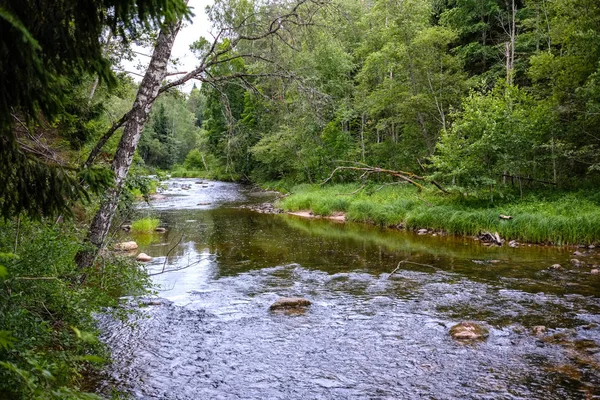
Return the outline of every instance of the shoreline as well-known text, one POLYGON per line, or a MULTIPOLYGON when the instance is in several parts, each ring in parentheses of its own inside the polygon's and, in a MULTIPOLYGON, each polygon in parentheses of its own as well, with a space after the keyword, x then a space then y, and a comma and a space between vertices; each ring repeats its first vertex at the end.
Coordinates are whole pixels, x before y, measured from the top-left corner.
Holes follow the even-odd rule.
POLYGON ((305 218, 319 218, 342 222, 356 222, 398 230, 402 230, 420 235, 463 237, 481 243, 485 246, 498 246, 505 245, 510 247, 541 246, 594 249, 600 247, 600 205, 586 198, 586 193, 556 193, 549 199, 540 198, 537 193, 528 198, 509 201, 488 206, 472 199, 468 202, 431 192, 417 193, 409 188, 395 188, 372 194, 343 195, 352 191, 353 184, 325 186, 298 185, 290 194, 282 194, 261 212, 276 213, 285 213, 305 218))

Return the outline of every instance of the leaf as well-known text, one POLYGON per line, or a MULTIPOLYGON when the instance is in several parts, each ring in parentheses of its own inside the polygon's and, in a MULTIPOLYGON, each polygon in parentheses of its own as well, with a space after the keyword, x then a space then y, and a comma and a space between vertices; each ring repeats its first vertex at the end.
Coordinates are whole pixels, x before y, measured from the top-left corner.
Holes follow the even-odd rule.
POLYGON ((78 338, 87 343, 95 343, 97 342, 97 338, 95 334, 91 333, 92 332, 81 331, 77 328, 72 326, 72 329, 78 338))
POLYGON ((6 349, 13 347, 13 344, 18 340, 12 336, 10 331, 0 330, 0 347, 2 347, 6 349))
POLYGON ((80 356, 76 358, 77 360, 90 362, 91 363, 104 363, 107 361, 103 358, 98 356, 92 355, 86 355, 84 356, 80 356))

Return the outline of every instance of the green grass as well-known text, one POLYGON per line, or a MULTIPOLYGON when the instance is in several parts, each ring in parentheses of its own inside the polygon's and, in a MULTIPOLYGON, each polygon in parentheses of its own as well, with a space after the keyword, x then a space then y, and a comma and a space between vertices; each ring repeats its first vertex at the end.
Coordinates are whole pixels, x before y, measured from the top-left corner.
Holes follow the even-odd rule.
POLYGON ((152 232, 159 226, 160 222, 157 218, 144 218, 134 221, 131 226, 131 231, 134 233, 148 233, 152 232))
POLYGON ((288 211, 311 210, 316 214, 327 216, 335 212, 345 212, 348 220, 386 226, 402 225, 411 230, 423 228, 441 230, 457 235, 465 236, 476 235, 483 231, 497 231, 505 239, 525 242, 563 245, 600 243, 600 195, 592 191, 568 193, 562 192, 538 192, 521 199, 508 193, 495 194, 496 201, 492 204, 486 197, 466 196, 456 194, 446 195, 434 190, 426 190, 419 193, 411 186, 371 186, 358 191, 359 186, 354 184, 340 184, 327 186, 301 185, 291 188, 292 195, 281 200, 279 205, 288 211), (504 220, 499 218, 500 214, 510 215, 514 219, 504 220))

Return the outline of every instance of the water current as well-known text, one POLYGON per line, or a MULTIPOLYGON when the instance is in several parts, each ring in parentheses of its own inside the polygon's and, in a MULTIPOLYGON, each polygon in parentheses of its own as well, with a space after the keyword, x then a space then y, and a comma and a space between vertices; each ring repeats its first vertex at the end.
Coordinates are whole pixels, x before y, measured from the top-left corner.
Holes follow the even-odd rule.
POLYGON ((238 206, 266 201, 274 195, 236 184, 173 178, 164 193, 166 198, 139 207, 138 216, 158 217, 168 232, 142 236, 124 236, 138 241, 141 250, 154 258, 146 267, 153 275, 158 294, 126 323, 105 316, 100 318, 103 340, 111 347, 115 361, 107 370, 99 389, 107 394, 114 387, 139 399, 600 399, 600 276, 589 274, 593 264, 600 264, 600 252, 580 248, 586 267, 570 265, 575 249, 540 247, 485 247, 471 239, 426 236, 371 226, 292 216, 261 214, 238 206), (476 321, 490 328, 488 340, 461 344, 450 337, 448 329, 460 321, 476 321), (281 296, 302 296, 313 302, 305 313, 270 313, 269 306, 281 296), (548 330, 539 336, 531 331, 541 324, 548 330), (558 262, 560 269, 549 268, 558 262), (420 264, 398 263, 405 260, 420 264))

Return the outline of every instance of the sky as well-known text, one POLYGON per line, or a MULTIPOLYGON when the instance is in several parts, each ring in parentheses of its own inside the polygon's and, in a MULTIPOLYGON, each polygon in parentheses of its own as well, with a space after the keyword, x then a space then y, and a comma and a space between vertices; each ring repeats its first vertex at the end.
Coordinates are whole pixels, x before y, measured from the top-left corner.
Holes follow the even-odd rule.
MULTIPOLYGON (((189 49, 190 45, 202 36, 211 41, 210 26, 205 10, 206 6, 212 4, 212 0, 190 0, 188 4, 193 10, 194 16, 191 23, 187 22, 177 35, 172 51, 171 60, 178 59, 180 64, 175 67, 170 66, 168 72, 181 71, 189 71, 197 66, 198 61, 189 49)), ((132 62, 124 62, 123 66, 126 71, 132 71, 143 74, 145 69, 150 60, 147 56, 138 55, 137 59, 132 62), (140 71, 135 67, 140 64, 145 67, 140 71)), ((195 81, 191 80, 179 88, 188 94, 191 90, 195 81)), ((140 47, 133 49, 141 53, 151 54, 152 49, 140 47)), ((140 82, 142 78, 138 75, 130 74, 136 82, 140 82)), ((200 86, 198 82, 195 83, 200 86)))

